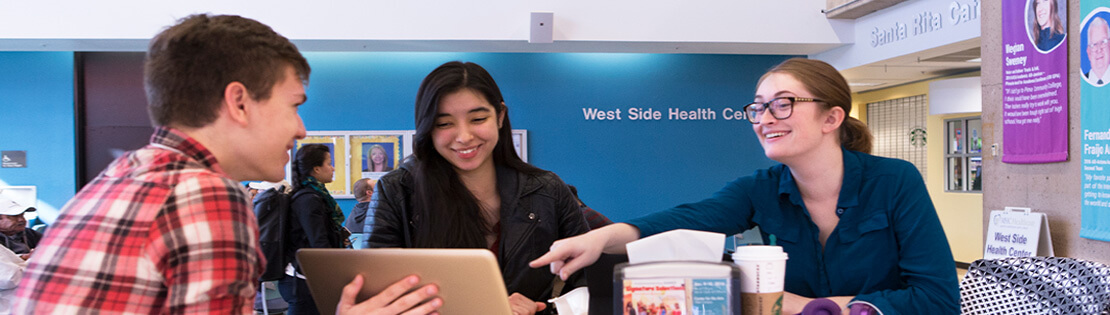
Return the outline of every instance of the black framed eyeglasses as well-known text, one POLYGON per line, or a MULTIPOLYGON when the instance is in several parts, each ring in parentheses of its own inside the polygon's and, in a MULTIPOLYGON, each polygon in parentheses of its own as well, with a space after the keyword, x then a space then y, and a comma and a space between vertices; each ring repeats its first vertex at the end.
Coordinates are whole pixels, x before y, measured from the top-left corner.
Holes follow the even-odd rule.
POLYGON ((754 124, 758 124, 765 110, 769 109, 774 118, 780 120, 790 118, 793 108, 795 102, 825 102, 819 99, 798 97, 778 97, 766 102, 755 102, 748 104, 743 107, 743 111, 748 121, 754 124))

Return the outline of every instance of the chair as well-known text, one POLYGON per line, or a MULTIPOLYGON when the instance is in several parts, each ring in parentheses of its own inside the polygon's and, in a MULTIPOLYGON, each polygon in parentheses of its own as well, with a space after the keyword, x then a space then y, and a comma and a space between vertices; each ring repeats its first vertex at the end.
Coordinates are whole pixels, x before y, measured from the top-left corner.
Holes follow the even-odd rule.
POLYGON ((1110 267, 1100 263, 1065 257, 1014 257, 999 259, 983 259, 975 261, 970 266, 967 273, 960 283, 960 295, 961 313, 966 315, 981 314, 1107 314, 1110 309, 1110 267))

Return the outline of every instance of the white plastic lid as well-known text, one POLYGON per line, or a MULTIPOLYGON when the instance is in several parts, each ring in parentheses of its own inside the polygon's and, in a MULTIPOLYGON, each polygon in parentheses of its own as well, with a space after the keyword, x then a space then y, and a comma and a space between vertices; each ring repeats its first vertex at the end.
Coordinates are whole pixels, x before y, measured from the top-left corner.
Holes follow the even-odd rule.
POLYGON ((736 248, 736 252, 732 254, 733 260, 787 260, 788 256, 780 246, 758 245, 751 245, 747 246, 741 246, 736 248))

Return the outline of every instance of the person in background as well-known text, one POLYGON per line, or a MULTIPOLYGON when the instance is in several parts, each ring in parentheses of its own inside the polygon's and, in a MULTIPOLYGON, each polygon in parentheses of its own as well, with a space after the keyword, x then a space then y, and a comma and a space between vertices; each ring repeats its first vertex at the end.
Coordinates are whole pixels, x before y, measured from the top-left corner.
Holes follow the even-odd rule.
POLYGON ((248 183, 243 186, 247 189, 248 195, 248 200, 249 200, 253 201, 258 194, 260 190, 256 188, 251 186, 251 183, 248 183))
POLYGON ((579 197, 576 187, 572 185, 568 185, 568 186, 575 198, 582 212, 583 216, 586 220, 588 225, 591 230, 600 228, 613 223, 609 218, 585 204, 579 197))
POLYGON ((7 248, 0 248, 0 314, 12 314, 12 307, 15 301, 15 293, 22 278, 26 267, 26 260, 7 248))
MULTIPOLYGON (((328 147, 322 144, 306 144, 296 150, 296 156, 292 164, 293 192, 290 205, 291 214, 289 222, 289 252, 292 256, 299 248, 347 248, 350 234, 343 225, 344 215, 325 185, 333 181, 335 169, 332 165, 332 156, 328 147)), ((289 305, 288 312, 293 315, 304 314, 319 314, 298 262, 294 260, 286 271, 287 276, 279 281, 278 286, 283 298, 289 305)))
MULTIPOLYGON (((0 247, 0 314, 11 314, 13 305, 16 300, 15 293, 25 271, 26 262, 34 248, 33 244, 25 254, 20 255, 11 250, 13 244, 9 242, 4 247, 0 247)), ((8 241, 8 234, 16 232, 16 230, 34 232, 33 230, 25 229, 26 223, 22 214, 27 211, 34 211, 36 208, 22 206, 13 200, 0 196, 0 234, 5 234, 5 240, 8 241)), ((20 240, 23 238, 16 238, 13 240, 20 240)), ((21 244, 28 244, 24 240, 21 244)), ((37 242, 38 238, 33 241, 37 242)))
MULTIPOLYGON (((262 265, 256 220, 240 182, 257 180, 278 181, 284 178, 289 149, 307 133, 296 109, 306 101, 305 87, 310 71, 307 61, 290 41, 262 23, 238 16, 198 14, 185 17, 152 38, 143 68, 150 117, 156 128, 149 145, 119 157, 68 202, 35 252, 17 288, 13 313, 251 314, 262 265)), ((355 298, 364 280, 356 276, 343 291, 338 307, 341 314, 428 314, 442 305, 435 286, 422 287, 406 294, 418 284, 416 277, 406 278, 376 296, 357 304, 355 298)))
POLYGON ((350 216, 345 220, 345 225, 352 234, 358 236, 358 241, 352 243, 361 247, 364 240, 368 237, 369 233, 373 226, 373 213, 368 211, 370 198, 373 193, 373 186, 370 178, 363 178, 356 181, 353 185, 353 192, 357 202, 352 209, 350 216))
MULTIPOLYGON (((369 206, 375 210, 373 227, 367 247, 445 248, 483 248, 491 250, 498 260, 514 314, 531 314, 552 309, 543 302, 552 297, 555 276, 546 271, 529 268, 527 262, 540 256, 555 240, 585 233, 588 228, 567 185, 553 173, 535 167, 522 161, 513 148, 508 108, 497 85, 490 74, 478 64, 457 62, 442 64, 428 74, 419 87, 415 107, 414 154, 398 168, 379 179, 369 206)), ((562 294, 585 284, 580 272, 566 282, 562 294)))
POLYGON ((753 102, 743 109, 767 157, 781 163, 736 180, 702 201, 685 204, 623 223, 609 225, 580 236, 554 242, 549 253, 531 263, 534 268, 550 266, 552 271, 563 277, 595 262, 601 253, 623 253, 627 242, 676 228, 717 232, 732 235, 759 225, 765 243, 775 236, 787 255, 782 314, 797 314, 812 299, 826 297, 843 307, 864 308, 884 314, 959 314, 959 292, 953 255, 919 170, 906 161, 869 155, 872 138, 865 124, 847 115, 851 109, 851 94, 848 84, 836 69, 822 61, 794 58, 778 64, 760 78, 753 102))
POLYGON ((29 258, 42 237, 41 233, 32 229, 27 228, 27 222, 24 216, 25 212, 32 212, 37 210, 33 207, 25 207, 8 198, 0 197, 0 241, 2 245, 21 257, 24 261, 29 258))
POLYGON ((1056 47, 1063 39, 1066 33, 1065 26, 1061 21, 1058 9, 1057 0, 1034 0, 1035 29, 1033 31, 1035 46, 1042 51, 1049 51, 1056 47))

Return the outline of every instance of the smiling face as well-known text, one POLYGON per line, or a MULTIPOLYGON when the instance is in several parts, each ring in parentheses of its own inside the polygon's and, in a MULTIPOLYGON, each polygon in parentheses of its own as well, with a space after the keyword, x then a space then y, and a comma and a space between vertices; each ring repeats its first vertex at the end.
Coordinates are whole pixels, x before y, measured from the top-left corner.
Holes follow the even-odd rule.
MULTIPOLYGON (((822 103, 812 102, 795 102, 791 116, 781 120, 775 118, 770 111, 764 111, 758 124, 752 124, 753 130, 759 139, 767 157, 785 164, 809 152, 825 141, 836 141, 836 129, 827 127, 828 110, 824 110, 822 103)), ((792 97, 814 98, 804 85, 789 74, 781 73, 772 73, 765 78, 759 86, 754 101, 758 102, 766 102, 778 97, 792 97)))
POLYGON ((1110 66, 1110 44, 1107 40, 1110 36, 1110 29, 1104 21, 1097 23, 1092 22, 1088 34, 1088 41, 1087 52, 1091 67, 1091 71, 1096 74, 1096 77, 1101 77, 1107 70, 1109 64, 1110 66))
POLYGON ((384 148, 376 146, 371 149, 370 156, 371 154, 371 159, 374 165, 384 165, 386 154, 384 148))
POLYGON ((251 141, 246 142, 239 148, 247 150, 239 157, 246 161, 238 172, 244 173, 236 178, 242 180, 262 180, 274 182, 281 181, 285 176, 285 166, 289 161, 288 151, 293 148, 296 140, 306 137, 305 127, 297 111, 299 106, 306 101, 305 87, 291 66, 287 66, 284 72, 284 78, 274 85, 270 98, 263 100, 247 99, 247 107, 256 109, 249 112, 251 124, 248 128, 251 141))
POLYGON ((498 132, 503 118, 503 112, 497 111, 494 105, 487 101, 485 97, 469 89, 463 89, 442 97, 439 103, 432 133, 435 148, 438 154, 451 163, 461 175, 478 171, 494 171, 492 153, 499 140, 498 132))
POLYGON ((1045 28, 1050 27, 1052 6, 1054 5, 1053 0, 1036 0, 1034 3, 1035 8, 1036 20, 1038 24, 1041 28, 1045 28))

